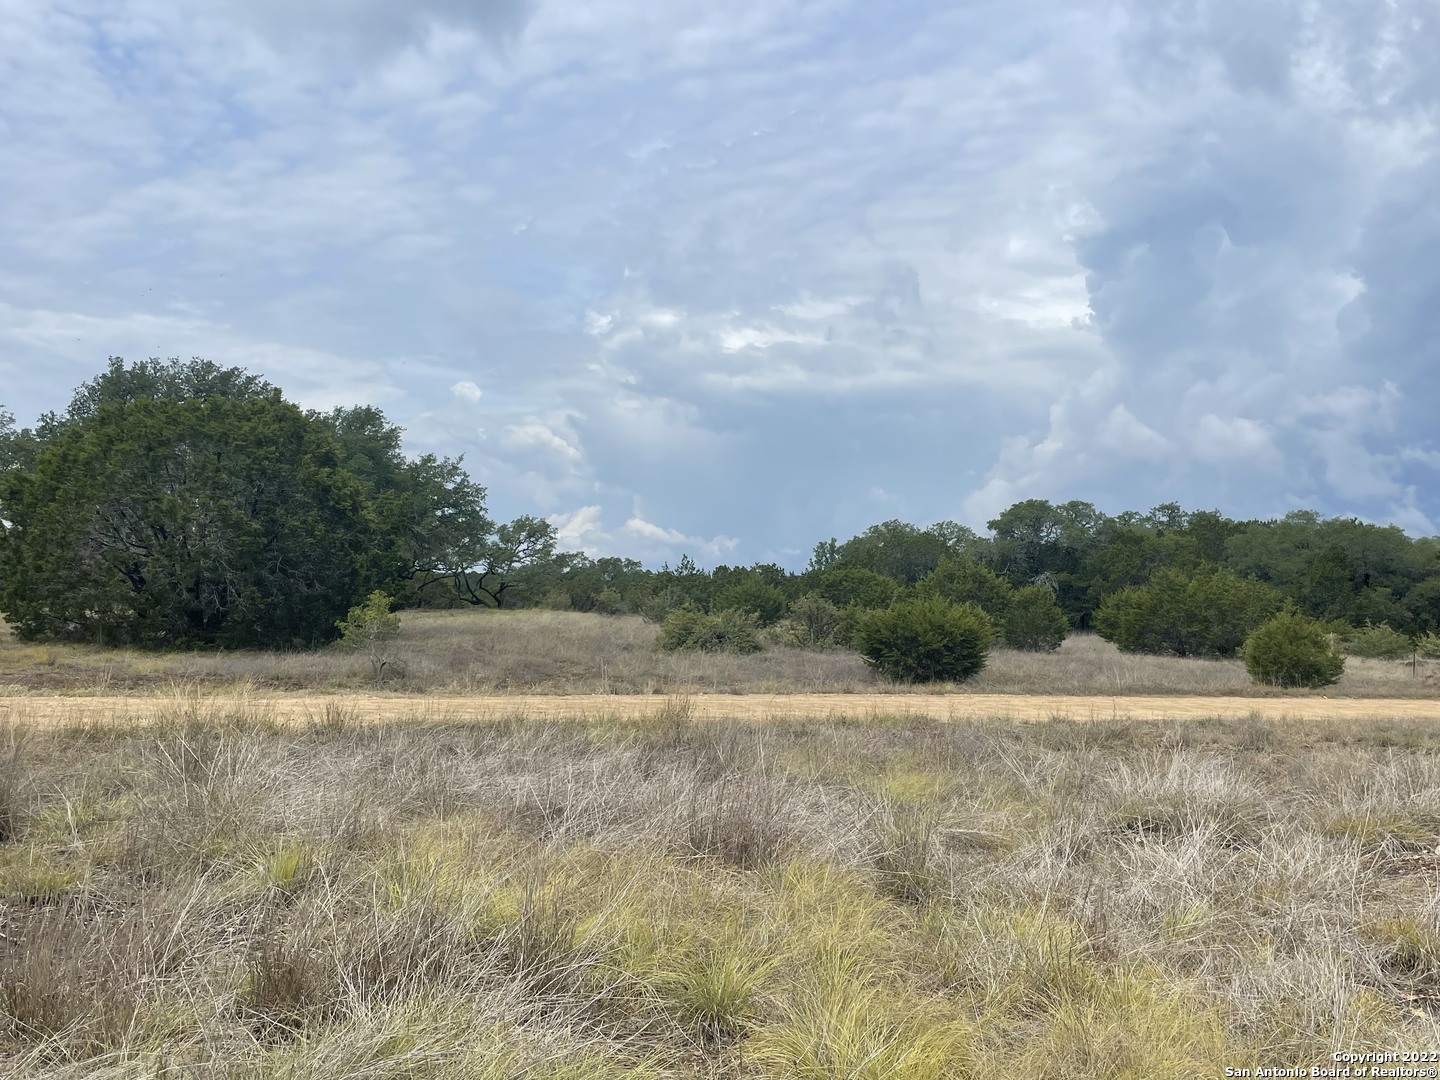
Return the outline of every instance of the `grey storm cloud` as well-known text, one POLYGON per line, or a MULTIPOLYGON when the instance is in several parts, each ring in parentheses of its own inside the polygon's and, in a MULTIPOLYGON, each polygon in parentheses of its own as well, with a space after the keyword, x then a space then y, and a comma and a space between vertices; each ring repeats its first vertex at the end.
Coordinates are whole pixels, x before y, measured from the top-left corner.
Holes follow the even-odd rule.
POLYGON ((412 0, 402 3, 395 0, 309 0, 299 4, 282 0, 225 0, 229 15, 239 23, 259 30, 271 44, 283 50, 320 47, 352 58, 377 59, 421 43, 436 28, 474 31, 495 42, 511 41, 522 31, 534 8, 530 0, 412 0))
POLYGON ((172 5, 152 0, 50 0, 18 7, 0 28, 0 114, 17 166, 0 178, 0 400, 24 420, 62 400, 109 355, 200 355, 261 370, 308 405, 374 402, 407 427, 410 448, 463 455, 500 514, 549 514, 574 544, 647 558, 802 562, 812 543, 888 518, 984 520, 1018 498, 1089 499, 1112 511, 1170 500, 1261 516, 1303 506, 1437 531, 1440 273, 1439 14, 1431 1, 1231 1, 864 5, 852 0, 738 0, 730 5, 430 0, 172 5))

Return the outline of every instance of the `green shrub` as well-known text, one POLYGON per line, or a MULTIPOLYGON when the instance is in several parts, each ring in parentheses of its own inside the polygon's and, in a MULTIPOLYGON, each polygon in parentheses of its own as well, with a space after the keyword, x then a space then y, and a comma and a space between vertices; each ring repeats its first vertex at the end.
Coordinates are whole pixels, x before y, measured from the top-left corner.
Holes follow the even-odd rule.
POLYGON ((855 643, 862 656, 885 678, 906 682, 962 681, 976 675, 986 664, 993 631, 988 616, 975 604, 953 604, 939 598, 918 598, 900 602, 885 610, 872 612, 861 618, 855 630, 855 643))
POLYGON ((682 591, 672 586, 662 588, 648 588, 634 594, 631 605, 633 610, 648 622, 660 624, 674 611, 686 608, 687 602, 682 591))
POLYGON ((850 604, 840 609, 839 623, 835 635, 835 641, 837 645, 847 647, 855 645, 857 628, 871 610, 864 608, 857 604, 850 604))
POLYGON ((687 607, 671 611, 663 620, 656 646, 665 651, 729 652, 743 654, 759 652, 764 649, 758 618, 754 613, 729 610, 710 615, 687 607))
POLYGON ((1419 636, 1415 643, 1415 650, 1422 658, 1433 659, 1440 659, 1440 634, 1432 631, 1419 636))
POLYGON ((818 594, 841 609, 853 605, 866 610, 882 609, 893 603, 900 591, 900 586, 890 578, 871 570, 860 568, 833 568, 806 574, 804 581, 805 590, 818 594))
POLYGON ((1318 687, 1334 684, 1344 671, 1344 658, 1335 649, 1323 625, 1298 613, 1283 612, 1274 616, 1258 627, 1247 637, 1243 650, 1246 669, 1256 682, 1283 687, 1318 687))
POLYGON ((1122 651, 1187 656, 1233 656, 1241 649, 1248 634, 1281 608, 1283 598, 1276 588, 1252 579, 1243 579, 1227 569, 1204 565, 1189 574, 1173 568, 1158 569, 1146 584, 1126 588, 1106 598, 1095 615, 1095 630, 1101 637, 1116 644, 1122 651))
POLYGON ((591 611, 604 615, 617 615, 625 612, 625 606, 621 593, 612 587, 606 587, 595 594, 591 611))
POLYGON ((1058 649, 1069 633, 1069 623, 1050 589, 1040 586, 1026 586, 1014 592, 1000 623, 1003 640, 1010 648, 1028 651, 1047 652, 1058 649))
POLYGON ((1376 659, 1402 659, 1411 656, 1415 649, 1410 639, 1385 624, 1374 625, 1368 624, 1346 634, 1342 646, 1346 654, 1357 657, 1376 659))
POLYGON ((824 648, 837 645, 837 636, 841 627, 841 611, 832 603, 817 595, 808 594, 799 598, 790 605, 788 617, 776 626, 780 638, 784 643, 806 648, 824 648))
POLYGON ((986 612, 997 626, 1001 625, 1014 597, 1014 590, 1010 582, 987 567, 970 559, 946 558, 916 586, 916 595, 942 599, 956 604, 973 603, 986 612))
POLYGON ((391 612, 392 600, 385 592, 377 590, 369 595, 364 604, 350 608, 345 619, 335 623, 341 634, 339 644, 342 649, 363 653, 370 661, 375 675, 378 679, 394 660, 390 645, 398 635, 401 629, 399 616, 391 612))
POLYGON ((781 619, 786 611, 787 604, 785 596, 780 589, 759 579, 753 579, 723 589, 715 597, 711 605, 711 612, 733 611, 754 613, 762 627, 773 625, 781 619))

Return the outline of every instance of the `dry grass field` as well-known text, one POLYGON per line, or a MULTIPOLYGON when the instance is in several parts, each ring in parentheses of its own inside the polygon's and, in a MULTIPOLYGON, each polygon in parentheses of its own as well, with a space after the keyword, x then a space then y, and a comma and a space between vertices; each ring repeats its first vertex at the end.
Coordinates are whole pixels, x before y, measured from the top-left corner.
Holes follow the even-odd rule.
POLYGON ((213 1078, 586 1080, 673 1077, 937 1080, 950 1077, 1217 1077, 1224 1066, 1325 1065, 1333 1052, 1440 1048, 1440 725, 1428 721, 938 722, 923 719, 702 721, 678 699, 645 721, 504 719, 481 723, 352 725, 340 710, 298 727, 178 705, 155 725, 104 724, 0 731, 0 1075, 18 1078, 213 1078))
MULTIPOLYGON (((984 673, 960 687, 896 687, 877 679, 855 653, 779 647, 752 656, 659 652, 653 646, 657 628, 634 616, 614 617, 565 612, 480 610, 406 613, 383 690, 402 693, 483 694, 921 693, 1087 695, 1247 695, 1279 693, 1252 685, 1239 660, 1198 660, 1124 654, 1092 634, 1071 637, 1055 655, 995 650, 984 673)), ((180 685, 290 691, 374 690, 377 683, 366 658, 333 650, 289 653, 152 653, 68 645, 23 645, 0 623, 0 695, 30 692, 100 694, 161 691, 180 685)), ((1322 692, 1329 697, 1440 697, 1440 663, 1421 664, 1418 672, 1405 662, 1350 659, 1341 683, 1322 692)))
POLYGON ((321 722, 443 724, 484 723, 499 720, 645 721, 681 709, 693 719, 762 723, 770 720, 837 719, 883 723, 925 719, 949 722, 979 720, 1156 721, 1246 719, 1261 721, 1347 721, 1440 720, 1440 704, 1425 698, 1227 697, 1200 695, 1135 695, 1108 697, 1019 694, 800 694, 598 695, 518 694, 469 696, 355 692, 314 693, 213 692, 190 686, 163 693, 115 696, 30 694, 0 698, 0 724, 13 723, 31 731, 43 727, 105 726, 152 723, 178 713, 240 717, 277 726, 306 726, 321 722))
POLYGON ((338 652, 168 655, 0 643, 0 1078, 20 1080, 888 1080, 1213 1077, 1232 1067, 1325 1066, 1336 1052, 1440 1050, 1440 718, 1435 681, 1400 664, 1356 661, 1329 695, 1280 696, 1251 687, 1239 663, 1126 656, 1087 636, 1046 657, 998 651, 983 676, 960 688, 890 688, 847 653, 775 649, 755 657, 662 655, 643 621, 564 613, 408 614, 391 678, 378 685, 367 660, 338 652))

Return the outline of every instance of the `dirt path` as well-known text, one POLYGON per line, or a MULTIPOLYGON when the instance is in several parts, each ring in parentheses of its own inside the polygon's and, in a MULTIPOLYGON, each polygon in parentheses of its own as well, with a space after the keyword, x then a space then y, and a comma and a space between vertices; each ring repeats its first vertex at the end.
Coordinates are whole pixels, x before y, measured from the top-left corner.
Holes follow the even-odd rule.
POLYGON ((657 695, 523 695, 460 697, 434 695, 316 694, 242 695, 86 697, 24 696, 0 698, 0 721, 31 725, 123 719, 145 720, 197 710, 204 716, 237 712, 284 721, 322 720, 330 716, 365 722, 402 718, 442 721, 483 720, 518 715, 534 718, 655 715, 668 708, 685 710, 692 719, 727 717, 741 719, 917 714, 945 720, 987 717, 1033 720, 1177 719, 1258 715, 1267 718, 1440 719, 1440 700, 1291 697, 1128 696, 1122 697, 998 695, 851 694, 737 695, 700 694, 676 699, 657 695))

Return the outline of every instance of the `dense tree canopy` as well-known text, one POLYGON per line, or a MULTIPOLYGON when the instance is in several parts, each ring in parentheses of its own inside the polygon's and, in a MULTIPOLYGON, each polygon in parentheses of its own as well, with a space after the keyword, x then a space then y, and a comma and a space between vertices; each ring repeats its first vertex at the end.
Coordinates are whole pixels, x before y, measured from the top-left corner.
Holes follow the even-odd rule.
POLYGON ((942 522, 925 529, 897 520, 891 520, 871 527, 861 534, 841 544, 831 541, 817 545, 811 564, 811 570, 846 569, 862 569, 881 574, 903 584, 913 584, 927 575, 948 555, 962 555, 979 540, 972 530, 952 522, 942 522))
POLYGON ((335 440, 276 394, 262 396, 104 401, 79 420, 56 425, 27 469, 7 472, 0 494, 9 523, 0 552, 0 606, 22 637, 67 637, 155 645, 186 642, 245 645, 316 641, 329 636, 335 620, 374 577, 376 537, 359 482, 340 468, 335 440))
POLYGON ((457 462, 428 455, 410 460, 400 450, 400 431, 370 406, 321 414, 303 411, 258 376, 200 360, 127 364, 114 358, 105 372, 79 389, 65 413, 44 415, 34 429, 15 432, 7 419, 0 427, 0 610, 21 636, 153 645, 278 646, 333 638, 337 618, 375 588, 420 599, 428 587, 445 582, 472 602, 502 603, 515 573, 554 554, 553 529, 530 518, 496 528, 485 513, 484 494, 457 462))

